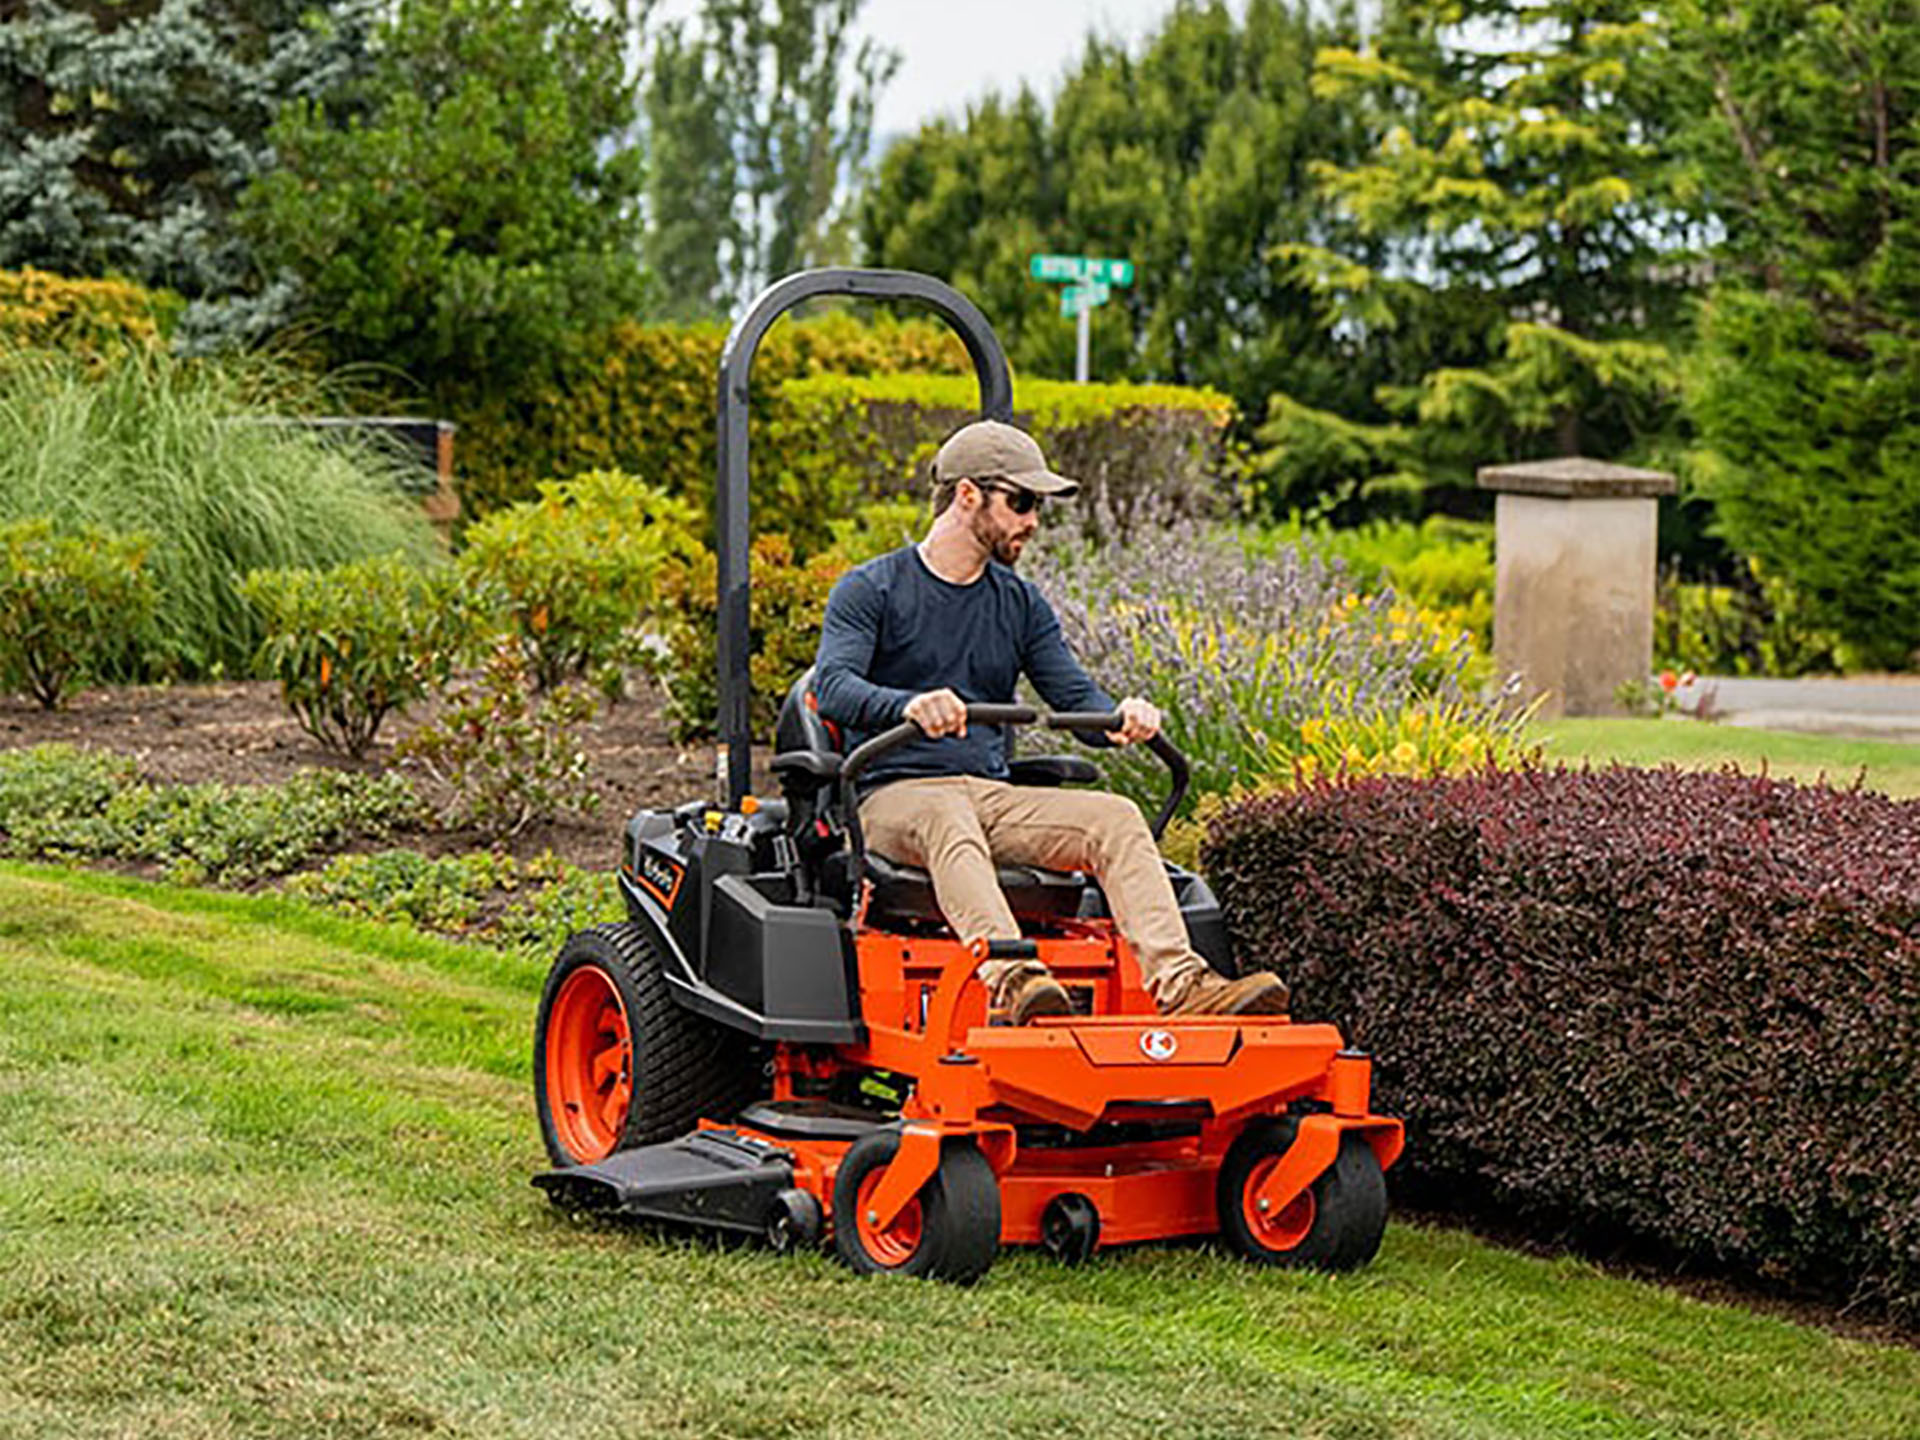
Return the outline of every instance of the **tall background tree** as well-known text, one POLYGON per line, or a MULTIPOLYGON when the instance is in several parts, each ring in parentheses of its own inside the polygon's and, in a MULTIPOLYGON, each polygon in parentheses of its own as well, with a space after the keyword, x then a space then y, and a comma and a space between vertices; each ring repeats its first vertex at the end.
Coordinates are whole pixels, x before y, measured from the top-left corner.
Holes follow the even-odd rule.
POLYGON ((630 6, 574 0, 405 0, 376 39, 373 67, 360 85, 338 97, 292 103, 270 130, 280 163, 246 193, 242 218, 264 271, 294 277, 305 316, 334 361, 382 362, 456 401, 468 390, 495 391, 537 378, 542 360, 583 330, 638 310, 644 302, 640 200, 645 172, 635 130, 637 83, 631 40, 640 18, 630 6))
POLYGON ((1309 89, 1315 50, 1355 37, 1349 13, 1324 21, 1281 0, 1250 0, 1243 6, 1180 0, 1134 55, 1126 46, 1093 36, 1050 105, 1026 91, 977 103, 960 122, 935 121, 889 149, 866 196, 860 227, 867 260, 940 273, 982 302, 1022 367, 1045 374, 1072 374, 1075 329, 1057 314, 1058 290, 1028 278, 1028 256, 1041 251, 1102 254, 1135 260, 1137 282, 1093 315, 1096 370, 1104 378, 1153 378, 1221 387, 1255 415, 1276 388, 1334 407, 1364 399, 1366 360, 1343 354, 1317 313, 1311 291, 1286 276, 1270 257, 1279 244, 1327 232, 1326 208, 1314 196, 1307 168, 1316 157, 1351 158, 1356 132, 1337 109, 1318 100, 1309 89))
POLYGON ((859 185, 870 147, 875 99, 899 66, 899 55, 853 32, 864 0, 705 0, 696 20, 667 24, 654 42, 645 99, 646 127, 654 158, 648 192, 647 257, 658 282, 659 310, 683 316, 722 312, 772 278, 800 268, 851 258, 847 199, 859 185))
POLYGON ((1315 92, 1351 113, 1367 131, 1368 154, 1356 164, 1320 158, 1312 167, 1319 192, 1362 245, 1291 242, 1278 252, 1293 274, 1323 297, 1328 323, 1359 351, 1379 355, 1391 369, 1364 408, 1332 411, 1295 392, 1276 397, 1263 437, 1273 490, 1286 502, 1307 503, 1470 483, 1474 466, 1492 461, 1580 453, 1609 458, 1646 455, 1671 423, 1689 294, 1698 281, 1698 217, 1681 202, 1690 189, 1670 143, 1682 104, 1656 15, 1630 0, 1393 0, 1368 46, 1324 50, 1315 71, 1315 92))
POLYGON ((256 274, 252 249, 233 221, 239 195, 273 160, 268 128, 286 101, 334 96, 364 75, 379 0, 0 0, 0 269, 30 265, 81 278, 117 274, 202 302, 190 311, 190 324, 219 324, 214 301, 250 285, 256 274))
POLYGON ((1907 665, 1920 658, 1920 5, 1913 0, 1851 0, 1843 6, 1796 0, 1668 1, 1673 50, 1701 101, 1681 139, 1725 233, 1688 400, 1699 432, 1698 473, 1728 543, 1791 586, 1817 619, 1835 628, 1858 665, 1907 665))

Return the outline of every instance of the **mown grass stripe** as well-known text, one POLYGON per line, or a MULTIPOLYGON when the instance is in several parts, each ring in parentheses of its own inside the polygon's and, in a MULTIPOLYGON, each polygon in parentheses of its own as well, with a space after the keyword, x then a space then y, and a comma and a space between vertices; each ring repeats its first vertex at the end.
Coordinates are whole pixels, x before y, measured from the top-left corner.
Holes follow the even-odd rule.
POLYGON ((271 899, 196 894, 106 877, 0 865, 0 1435, 571 1435, 796 1436, 1125 1435, 1902 1437, 1920 1432, 1920 1354, 1863 1344, 1558 1262, 1498 1251, 1460 1234, 1394 1225, 1377 1265, 1355 1277, 1262 1273, 1198 1246, 1140 1249, 1070 1272, 1032 1254, 1007 1255, 977 1290, 859 1281, 818 1255, 788 1259, 564 1220, 525 1183, 541 1159, 525 1081, 534 980, 481 950, 313 915, 271 899))

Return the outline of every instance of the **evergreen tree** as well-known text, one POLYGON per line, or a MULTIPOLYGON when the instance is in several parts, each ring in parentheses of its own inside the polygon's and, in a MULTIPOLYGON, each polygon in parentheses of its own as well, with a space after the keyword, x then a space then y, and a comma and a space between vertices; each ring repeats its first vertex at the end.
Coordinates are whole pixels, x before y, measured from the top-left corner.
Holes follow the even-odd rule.
POLYGON ((1801 0, 1740 0, 1712 5, 1671 0, 1673 49, 1704 102, 1681 139, 1726 233, 1688 399, 1701 439, 1697 468, 1725 538, 1768 573, 1785 578, 1818 618, 1837 629, 1862 665, 1905 665, 1920 661, 1920 165, 1920 5, 1913 0, 1855 0, 1844 7, 1801 0))
POLYGON ((794 270, 845 259, 850 249, 844 201, 860 180, 869 151, 875 98, 897 69, 899 56, 851 32, 864 0, 705 0, 697 23, 666 25, 654 51, 645 100, 648 136, 655 158, 648 191, 648 259, 658 280, 662 310, 683 315, 723 311, 771 280, 794 270))
POLYGON ((1316 492, 1468 482, 1476 464, 1550 454, 1620 455, 1642 449, 1669 422, 1677 371, 1672 346, 1686 331, 1686 304, 1695 279, 1686 251, 1698 224, 1677 202, 1688 188, 1668 142, 1679 98, 1657 20, 1631 0, 1397 0, 1371 46, 1324 51, 1315 70, 1316 92, 1351 108, 1371 137, 1363 163, 1313 165, 1320 191, 1372 250, 1302 241, 1282 248, 1287 261, 1326 301, 1330 321, 1394 367, 1370 411, 1326 413, 1293 396, 1276 399, 1266 460, 1282 493, 1301 500, 1316 492))
POLYGON ((377 0, 0 0, 0 267, 33 266, 83 278, 116 273, 196 299, 229 295, 255 278, 251 249, 232 223, 237 197, 271 162, 270 126, 283 102, 334 95, 364 71, 377 0))

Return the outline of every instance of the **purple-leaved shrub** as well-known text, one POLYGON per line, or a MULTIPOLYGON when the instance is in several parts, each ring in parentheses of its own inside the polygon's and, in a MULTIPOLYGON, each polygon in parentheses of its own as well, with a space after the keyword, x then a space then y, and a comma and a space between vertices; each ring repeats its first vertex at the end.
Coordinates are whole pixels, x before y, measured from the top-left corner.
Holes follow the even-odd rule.
POLYGON ((1224 806, 1209 825, 1204 854, 1242 964, 1274 969, 1292 984, 1296 1019, 1337 1021, 1350 1044, 1374 1052, 1374 1104, 1407 1120, 1408 1148, 1391 1181, 1404 1200, 1495 1219, 1551 1240, 1578 1235, 1604 1248, 1626 1237, 1646 1248, 1920 1314, 1920 803, 1739 775, 1612 768, 1314 783, 1224 806))

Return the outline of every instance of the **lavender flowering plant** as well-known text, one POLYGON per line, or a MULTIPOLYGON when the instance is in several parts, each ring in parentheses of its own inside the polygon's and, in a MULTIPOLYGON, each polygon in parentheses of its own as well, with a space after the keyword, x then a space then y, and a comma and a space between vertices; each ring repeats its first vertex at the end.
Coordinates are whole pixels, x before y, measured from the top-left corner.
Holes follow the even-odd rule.
MULTIPOLYGON (((1339 562, 1300 545, 1280 544, 1255 555, 1231 528, 1172 521, 1139 528, 1124 547, 1095 548, 1068 539, 1033 556, 1026 568, 1054 604, 1070 647, 1113 695, 1141 694, 1163 709, 1167 734, 1190 757, 1195 800, 1321 773, 1431 773, 1515 760, 1525 754, 1520 721, 1476 683, 1486 664, 1470 635, 1384 589, 1362 595, 1339 562)), ((1166 777, 1148 754, 1119 751, 1102 758, 1111 784, 1145 802, 1162 794, 1166 777)))

